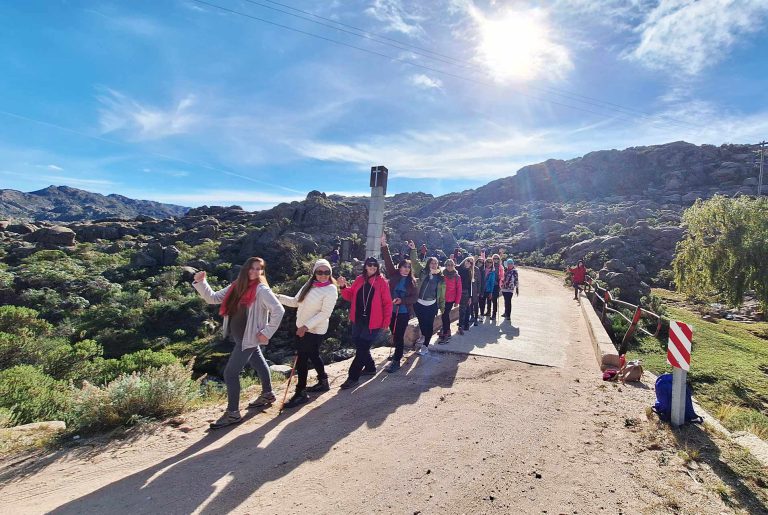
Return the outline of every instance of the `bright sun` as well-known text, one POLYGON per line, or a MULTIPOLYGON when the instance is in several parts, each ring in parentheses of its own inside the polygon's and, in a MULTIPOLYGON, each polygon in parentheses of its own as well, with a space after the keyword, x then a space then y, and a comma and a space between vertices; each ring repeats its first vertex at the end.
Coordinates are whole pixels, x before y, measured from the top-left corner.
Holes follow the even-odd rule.
POLYGON ((541 17, 535 10, 527 12, 510 12, 499 19, 488 19, 480 15, 475 16, 480 28, 480 43, 478 47, 479 58, 487 67, 496 80, 502 81, 511 80, 525 81, 534 79, 545 73, 559 76, 570 68, 571 64, 566 48, 551 41, 549 35, 549 31, 541 17))

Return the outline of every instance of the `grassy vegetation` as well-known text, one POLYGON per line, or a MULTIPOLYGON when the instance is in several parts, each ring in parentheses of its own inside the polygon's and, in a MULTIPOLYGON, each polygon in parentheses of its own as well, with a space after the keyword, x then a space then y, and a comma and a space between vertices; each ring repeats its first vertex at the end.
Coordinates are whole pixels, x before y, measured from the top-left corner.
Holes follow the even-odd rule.
MULTIPOLYGON (((710 322, 703 320, 699 314, 678 304, 684 299, 680 294, 664 290, 654 290, 654 294, 667 301, 669 318, 692 324, 694 329, 691 370, 689 376, 694 394, 699 402, 728 429, 734 431, 747 430, 763 439, 768 439, 768 341, 764 338, 768 331, 768 323, 746 323, 717 319, 710 322)), ((646 368, 656 374, 671 372, 671 366, 666 363, 666 351, 667 341, 645 336, 630 348, 627 359, 642 359, 646 368)))

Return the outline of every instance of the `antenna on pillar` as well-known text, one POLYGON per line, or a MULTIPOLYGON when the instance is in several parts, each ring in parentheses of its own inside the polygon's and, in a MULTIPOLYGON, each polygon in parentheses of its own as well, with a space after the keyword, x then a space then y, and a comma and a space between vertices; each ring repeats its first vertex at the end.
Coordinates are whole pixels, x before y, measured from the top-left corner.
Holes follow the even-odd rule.
POLYGON ((386 193, 388 177, 388 169, 384 166, 379 165, 371 167, 370 179, 371 197, 369 207, 369 214, 368 229, 366 243, 366 258, 371 257, 379 258, 380 250, 380 239, 383 234, 384 200, 386 193))

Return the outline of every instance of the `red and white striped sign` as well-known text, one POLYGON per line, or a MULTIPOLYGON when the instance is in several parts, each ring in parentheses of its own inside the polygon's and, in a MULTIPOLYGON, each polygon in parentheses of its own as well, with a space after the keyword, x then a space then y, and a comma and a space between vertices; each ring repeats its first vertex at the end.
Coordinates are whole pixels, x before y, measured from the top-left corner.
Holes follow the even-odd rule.
POLYGON ((677 368, 688 371, 690 367, 690 362, 692 335, 692 327, 682 322, 674 321, 670 321, 668 348, 668 352, 667 356, 669 364, 677 368))

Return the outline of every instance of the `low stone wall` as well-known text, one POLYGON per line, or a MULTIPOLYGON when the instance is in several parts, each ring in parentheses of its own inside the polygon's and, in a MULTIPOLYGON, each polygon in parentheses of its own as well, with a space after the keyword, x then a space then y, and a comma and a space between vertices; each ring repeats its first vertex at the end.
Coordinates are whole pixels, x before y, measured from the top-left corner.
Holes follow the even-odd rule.
POLYGON ((589 331, 593 347, 598 364, 602 370, 609 368, 613 368, 618 369, 620 364, 619 357, 617 350, 601 322, 599 317, 592 306, 587 295, 580 291, 580 305, 588 326, 589 331))

